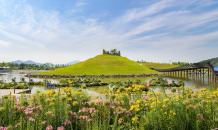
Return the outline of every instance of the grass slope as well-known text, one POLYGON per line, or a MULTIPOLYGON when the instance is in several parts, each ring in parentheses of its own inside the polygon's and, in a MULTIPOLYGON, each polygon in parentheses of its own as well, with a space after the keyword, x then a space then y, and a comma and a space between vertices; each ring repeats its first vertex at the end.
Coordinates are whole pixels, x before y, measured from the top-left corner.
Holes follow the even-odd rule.
POLYGON ((149 68, 153 68, 164 69, 174 68, 180 66, 178 65, 172 65, 168 64, 154 63, 138 63, 141 64, 149 68))
POLYGON ((143 74, 159 73, 156 71, 152 70, 145 66, 140 65, 134 61, 132 61, 127 58, 119 56, 105 55, 97 55, 96 57, 88 59, 88 60, 81 62, 75 64, 64 68, 60 68, 49 72, 44 72, 39 74, 46 75, 54 75, 52 74, 61 75, 86 75, 102 75, 100 74, 109 75, 115 75, 122 74, 120 75, 133 74, 143 74))

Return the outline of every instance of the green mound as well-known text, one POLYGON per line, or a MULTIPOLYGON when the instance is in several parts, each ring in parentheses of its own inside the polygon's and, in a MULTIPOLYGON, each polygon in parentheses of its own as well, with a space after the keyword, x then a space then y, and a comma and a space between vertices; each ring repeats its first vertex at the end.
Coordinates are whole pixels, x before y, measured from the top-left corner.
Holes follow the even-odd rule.
POLYGON ((40 74, 45 75, 54 75, 52 74, 59 75, 103 75, 101 74, 108 75, 118 75, 139 74, 143 74, 159 73, 156 71, 152 70, 145 66, 139 64, 134 61, 132 61, 127 58, 119 56, 107 55, 97 55, 96 57, 88 59, 88 60, 81 62, 75 64, 64 68, 61 68, 53 70, 54 71, 40 73, 40 74))

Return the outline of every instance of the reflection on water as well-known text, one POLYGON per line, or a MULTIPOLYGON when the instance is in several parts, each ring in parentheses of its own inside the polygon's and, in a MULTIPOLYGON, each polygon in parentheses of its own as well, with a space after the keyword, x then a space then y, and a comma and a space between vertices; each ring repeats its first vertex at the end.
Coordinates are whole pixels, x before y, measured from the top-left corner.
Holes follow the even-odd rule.
MULTIPOLYGON (((41 86, 32 86, 31 89, 31 94, 34 94, 38 92, 36 91, 45 92, 46 92, 46 87, 44 86, 45 87, 41 86)), ((98 92, 88 89, 85 90, 89 95, 90 94, 100 94, 98 92)), ((62 90, 61 86, 60 88, 58 87, 56 87, 55 90, 58 91, 59 89, 62 90)), ((77 88, 73 88, 73 92, 78 90, 77 89, 77 88)), ((83 90, 83 91, 84 91, 84 90, 83 90)))
MULTIPOLYGON (((23 76, 25 79, 26 80, 24 81, 29 82, 29 78, 28 77, 24 77, 27 73, 28 75, 28 72, 12 72, 8 73, 0 73, 0 80, 2 80, 7 83, 12 82, 12 79, 16 78, 16 82, 20 82, 20 80, 23 76)), ((35 81, 42 81, 45 79, 41 78, 30 78, 33 79, 35 81)), ((57 80, 53 79, 48 79, 52 82, 50 83, 59 83, 57 80)))
MULTIPOLYGON (((208 76, 207 75, 203 76, 201 74, 201 76, 199 76, 195 75, 186 77, 182 76, 173 76, 175 77, 168 76, 162 76, 162 78, 166 79, 171 82, 174 80, 176 83, 180 80, 182 79, 184 82, 186 86, 193 87, 195 86, 198 89, 207 87, 212 86, 216 89, 212 83, 212 78, 208 78, 208 76)), ((16 83, 17 81, 18 83, 23 76, 28 83, 29 79, 28 77, 24 77, 28 72, 23 73, 19 72, 11 72, 9 73, 1 73, 0 76, 0 80, 3 80, 8 83, 9 81, 10 83, 15 76, 16 78, 16 83)), ((121 81, 125 82, 129 79, 132 81, 140 80, 142 82, 147 82, 153 78, 158 78, 156 77, 140 77, 136 78, 102 78, 103 82, 107 82, 114 81, 112 82, 121 81)), ((90 94, 94 94, 103 93, 105 92, 103 91, 108 89, 108 85, 105 85, 103 86, 87 87, 86 91, 90 94)), ((46 91, 46 87, 32 86, 32 93, 36 93, 37 89, 38 90, 45 92, 46 91)), ((155 92, 162 92, 165 90, 161 87, 156 86, 152 86, 148 88, 152 89, 155 92)), ((52 82, 50 83, 59 83, 58 79, 48 79, 52 82)), ((30 78, 33 79, 35 81, 42 81, 45 79, 41 78, 30 78)), ((169 91, 167 87, 166 89, 165 92, 169 91)), ((75 91, 78 88, 74 88, 75 91)))

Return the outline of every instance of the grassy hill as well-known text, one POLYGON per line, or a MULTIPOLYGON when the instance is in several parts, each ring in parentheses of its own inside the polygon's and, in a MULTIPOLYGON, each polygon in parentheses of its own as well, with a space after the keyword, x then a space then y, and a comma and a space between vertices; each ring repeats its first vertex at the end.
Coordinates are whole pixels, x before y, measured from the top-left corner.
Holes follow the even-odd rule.
POLYGON ((149 68, 153 68, 164 69, 174 68, 180 66, 178 65, 174 65, 159 63, 138 63, 141 64, 149 68))
POLYGON ((53 70, 54 71, 40 73, 40 74, 45 75, 54 75, 52 74, 59 75, 86 75, 102 75, 100 74, 109 75, 115 75, 122 74, 120 75, 131 74, 143 74, 159 73, 156 71, 152 70, 145 66, 143 66, 139 64, 134 61, 132 61, 127 58, 119 56, 107 55, 97 55, 96 57, 88 59, 88 60, 81 62, 75 64, 64 68, 61 68, 53 70))
POLYGON ((217 58, 213 58, 201 61, 199 63, 203 64, 207 64, 207 62, 209 62, 214 65, 218 65, 218 56, 217 58))

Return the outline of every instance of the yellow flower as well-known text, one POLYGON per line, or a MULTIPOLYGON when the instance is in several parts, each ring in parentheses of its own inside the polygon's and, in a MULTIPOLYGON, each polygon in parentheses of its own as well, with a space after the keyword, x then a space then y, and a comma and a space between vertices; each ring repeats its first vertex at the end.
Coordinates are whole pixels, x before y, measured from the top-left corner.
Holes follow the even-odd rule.
POLYGON ((173 115, 174 116, 177 114, 174 112, 173 115))
POLYGON ((68 101, 71 101, 73 99, 70 97, 69 96, 68 101))
POLYGON ((140 100, 135 101, 137 102, 138 105, 140 102, 140 100))
POLYGON ((136 116, 132 118, 132 123, 135 123, 138 119, 138 117, 136 116))
POLYGON ((119 118, 119 120, 123 121, 124 119, 123 118, 119 118))
POLYGON ((167 98, 163 100, 165 101, 163 102, 168 102, 169 100, 169 98, 167 98))
POLYGON ((206 88, 201 88, 200 91, 206 91, 206 88))
POLYGON ((167 112, 164 113, 167 114, 167 112))

